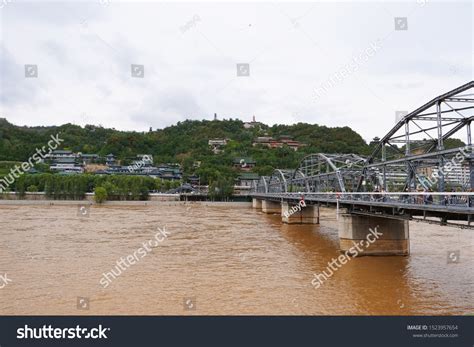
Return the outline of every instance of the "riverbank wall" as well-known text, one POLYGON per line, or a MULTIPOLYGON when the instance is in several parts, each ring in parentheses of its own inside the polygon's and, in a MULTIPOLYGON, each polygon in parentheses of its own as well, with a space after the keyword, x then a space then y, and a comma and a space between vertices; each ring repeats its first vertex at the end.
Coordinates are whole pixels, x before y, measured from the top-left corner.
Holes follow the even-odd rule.
MULTIPOLYGON (((187 204, 191 205, 196 204, 211 206, 238 206, 246 207, 251 206, 251 201, 185 201, 180 194, 171 194, 151 193, 148 200, 144 201, 107 201, 101 204, 100 205, 111 206, 143 206, 159 204, 174 205, 172 204, 180 205, 187 204)), ((1 195, 0 201, 0 205, 82 205, 99 205, 93 199, 94 195, 93 193, 86 193, 86 198, 82 200, 54 200, 50 199, 43 193, 26 193, 24 197, 21 198, 14 193, 4 194, 1 195)))

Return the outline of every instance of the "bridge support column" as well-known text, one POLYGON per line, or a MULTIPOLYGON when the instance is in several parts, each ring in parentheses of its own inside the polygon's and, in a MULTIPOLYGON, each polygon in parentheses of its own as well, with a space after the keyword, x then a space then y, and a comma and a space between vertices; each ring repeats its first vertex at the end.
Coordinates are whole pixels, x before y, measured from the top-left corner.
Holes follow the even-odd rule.
POLYGON ((262 200, 254 198, 252 200, 252 207, 255 208, 261 209, 262 207, 262 200))
POLYGON ((301 204, 293 204, 286 202, 281 202, 281 214, 283 223, 292 224, 319 224, 319 206, 309 206, 307 205, 301 206, 301 204), (299 207, 302 210, 298 211, 299 207))
POLYGON ((281 207, 279 202, 276 202, 268 200, 262 200, 262 212, 267 213, 280 213, 281 211, 281 207))
POLYGON ((371 216, 364 216, 348 214, 339 215, 339 227, 340 249, 343 252, 347 252, 355 256, 366 255, 409 255, 409 221, 371 216))

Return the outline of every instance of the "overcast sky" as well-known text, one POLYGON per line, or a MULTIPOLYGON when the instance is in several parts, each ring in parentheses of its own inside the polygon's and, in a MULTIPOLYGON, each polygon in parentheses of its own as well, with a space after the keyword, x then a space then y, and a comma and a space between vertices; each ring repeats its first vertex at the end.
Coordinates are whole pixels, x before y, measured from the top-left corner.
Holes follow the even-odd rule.
MULTIPOLYGON (((410 111, 436 96, 472 80, 473 38, 473 10, 471 2, 437 2, 430 0, 417 0, 394 3, 379 2, 301 3, 166 3, 102 1, 80 2, 29 2, 0 0, 0 116, 17 125, 99 124, 117 129, 141 131, 164 127, 186 119, 212 119, 215 112, 219 118, 238 118, 248 122, 254 114, 257 120, 267 124, 305 122, 331 126, 350 126, 367 140, 383 135, 394 125, 396 111, 410 111), (37 77, 24 77, 26 64, 37 65, 37 77), (144 75, 133 78, 131 64, 144 65, 144 75), (240 71, 245 76, 237 76, 237 64, 245 64, 240 71)), ((35 76, 35 70, 30 68, 28 74, 35 76)))

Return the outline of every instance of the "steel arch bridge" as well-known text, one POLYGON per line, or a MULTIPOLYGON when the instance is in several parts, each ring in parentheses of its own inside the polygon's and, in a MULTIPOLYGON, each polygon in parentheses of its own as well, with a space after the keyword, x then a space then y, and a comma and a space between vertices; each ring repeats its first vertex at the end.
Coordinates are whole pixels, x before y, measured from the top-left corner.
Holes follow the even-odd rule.
POLYGON ((364 157, 354 154, 338 154, 316 153, 304 157, 297 167, 291 170, 275 169, 270 177, 262 177, 254 189, 254 195, 289 196, 297 195, 316 196, 320 194, 343 194, 346 199, 374 201, 374 191, 383 194, 383 200, 376 198, 381 203, 391 201, 400 209, 400 205, 425 203, 427 193, 431 196, 427 205, 433 209, 438 205, 444 209, 450 206, 466 210, 470 216, 474 211, 473 202, 474 198, 468 193, 474 191, 474 159, 471 132, 471 123, 474 119, 474 80, 439 96, 438 96, 411 112, 400 114, 394 127, 384 137, 374 139, 374 150, 370 156, 364 157), (424 194, 421 198, 416 196, 416 192, 424 194))
POLYGON ((296 169, 275 169, 270 177, 261 177, 254 190, 261 193, 280 193, 301 192, 305 193, 326 192, 367 192, 375 189, 386 191, 413 191, 420 189, 445 192, 447 182, 451 189, 468 191, 474 188, 474 159, 472 155, 471 123, 474 119, 474 80, 464 85, 435 98, 412 112, 403 115, 389 132, 375 144, 375 148, 372 154, 365 158, 356 154, 334 154, 318 153, 309 155, 303 158, 296 169), (455 142, 450 140, 454 135, 458 135, 465 130, 465 146, 451 146, 455 142))

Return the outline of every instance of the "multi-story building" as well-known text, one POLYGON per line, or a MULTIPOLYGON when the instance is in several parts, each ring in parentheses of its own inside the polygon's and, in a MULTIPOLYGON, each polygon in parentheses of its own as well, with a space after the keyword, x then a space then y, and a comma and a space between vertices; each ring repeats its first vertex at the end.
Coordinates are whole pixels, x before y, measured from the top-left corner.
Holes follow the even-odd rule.
POLYGON ((152 166, 154 162, 153 160, 153 156, 150 154, 139 154, 135 157, 137 157, 137 161, 143 163, 144 166, 152 166))
POLYGON ((250 129, 255 128, 261 125, 261 123, 257 122, 256 121, 255 116, 253 116, 251 122, 245 122, 244 124, 244 128, 246 129, 250 129))
POLYGON ((223 147, 227 144, 227 139, 211 139, 208 141, 208 145, 210 146, 212 152, 215 154, 221 153, 223 151, 223 147))
POLYGON ((67 150, 55 150, 48 154, 47 154, 44 156, 45 160, 53 161, 57 159, 66 158, 74 158, 74 159, 78 156, 71 151, 67 150))
POLYGON ((86 154, 78 153, 78 156, 84 165, 95 163, 97 163, 99 160, 100 159, 99 155, 95 154, 86 154))
POLYGON ((305 146, 305 144, 303 144, 297 141, 292 139, 292 137, 286 135, 282 135, 277 139, 272 138, 274 137, 258 137, 254 140, 253 145, 254 146, 260 145, 265 146, 269 148, 280 148, 286 145, 296 151, 301 147, 305 146))
POLYGON ((65 157, 57 157, 51 161, 50 168, 51 171, 54 171, 62 173, 83 173, 84 171, 83 166, 79 164, 78 165, 75 157, 63 156, 65 157))
POLYGON ((106 157, 106 165, 109 166, 114 166, 116 161, 115 158, 116 157, 112 154, 108 154, 106 157))
POLYGON ((234 190, 235 194, 246 195, 250 193, 254 186, 258 183, 259 179, 259 175, 257 173, 247 172, 242 172, 235 181, 235 183, 234 190))

